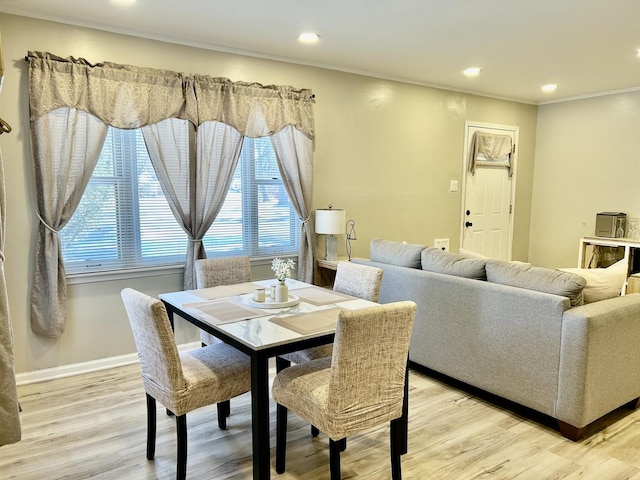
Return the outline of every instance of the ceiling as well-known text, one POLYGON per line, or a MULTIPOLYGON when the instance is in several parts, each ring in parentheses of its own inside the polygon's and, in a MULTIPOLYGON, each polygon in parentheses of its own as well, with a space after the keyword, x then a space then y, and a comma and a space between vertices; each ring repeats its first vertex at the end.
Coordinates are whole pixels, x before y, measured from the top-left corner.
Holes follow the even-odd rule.
POLYGON ((118 5, 111 0, 0 0, 0 11, 176 43, 309 65, 537 104, 610 92, 640 89, 640 0, 274 0, 138 0, 130 5, 118 5), (321 40, 312 46, 297 42, 298 34, 308 31, 320 34, 321 40), (461 72, 472 65, 483 69, 478 77, 466 78, 461 72), (555 82, 559 86, 554 93, 542 93, 541 85, 555 82))

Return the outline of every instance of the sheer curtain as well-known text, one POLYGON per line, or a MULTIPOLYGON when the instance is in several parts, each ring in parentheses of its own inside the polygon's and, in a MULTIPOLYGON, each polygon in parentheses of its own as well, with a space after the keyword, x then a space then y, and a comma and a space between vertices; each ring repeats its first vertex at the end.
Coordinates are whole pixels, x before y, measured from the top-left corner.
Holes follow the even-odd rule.
POLYGON ((153 165, 175 216, 191 237, 185 269, 185 288, 193 288, 193 260, 204 257, 201 240, 220 208, 237 162, 243 136, 264 137, 291 130, 296 132, 282 133, 278 156, 286 187, 304 224, 304 237, 300 249, 301 279, 309 281, 312 277, 311 229, 308 222, 311 193, 311 157, 314 128, 312 108, 314 101, 311 91, 287 86, 266 86, 255 83, 235 82, 226 79, 110 63, 91 64, 86 59, 62 58, 46 52, 29 52, 29 88, 32 138, 40 223, 36 245, 31 317, 32 329, 39 334, 54 337, 64 332, 66 295, 65 272, 61 261, 58 234, 74 210, 94 167, 107 131, 107 125, 123 129, 142 128, 153 165), (56 125, 55 111, 60 110, 81 118, 78 124, 56 125), (68 178, 64 169, 70 165, 80 169, 68 178), (78 156, 84 148, 86 154, 82 161, 78 156))
POLYGON ((208 121, 199 126, 195 134, 195 152, 189 147, 194 143, 189 141, 189 123, 181 120, 169 119, 157 124, 143 127, 143 133, 150 157, 162 188, 176 219, 187 233, 190 239, 187 249, 184 279, 184 289, 195 289, 194 263, 197 259, 207 257, 201 241, 216 217, 223 204, 237 164, 242 144, 242 135, 234 128, 219 122, 208 121))
POLYGON ((299 261, 298 270, 298 279, 310 283, 313 279, 313 228, 310 219, 312 204, 312 140, 307 136, 295 128, 288 126, 271 136, 272 144, 277 157, 283 180, 293 206, 302 222, 301 228, 299 261))
POLYGON ((68 222, 79 203, 97 162, 107 133, 107 125, 97 118, 80 110, 68 108, 59 108, 40 117, 31 125, 37 210, 39 220, 35 247, 34 268, 31 295, 31 327, 34 332, 49 337, 57 337, 64 332, 66 313, 66 282, 58 232, 68 222))

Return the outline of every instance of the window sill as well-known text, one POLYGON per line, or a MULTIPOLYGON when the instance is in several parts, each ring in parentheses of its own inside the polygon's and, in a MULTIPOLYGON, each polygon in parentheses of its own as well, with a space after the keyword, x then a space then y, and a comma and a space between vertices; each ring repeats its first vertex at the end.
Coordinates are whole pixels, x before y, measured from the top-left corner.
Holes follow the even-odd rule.
MULTIPOLYGON (((127 280, 137 278, 155 277, 169 275, 182 275, 184 272, 184 264, 178 264, 123 270, 118 270, 98 272, 78 273, 71 273, 66 275, 67 285, 94 283, 109 281, 127 280)), ((294 254, 283 254, 270 257, 256 257, 251 259, 251 266, 257 266, 270 265, 274 257, 284 258, 291 258, 298 262, 298 255, 294 254)))
POLYGON ((93 283, 108 281, 115 281, 136 278, 154 277, 168 275, 176 275, 184 273, 184 264, 167 265, 134 269, 84 273, 74 273, 66 275, 67 285, 93 283))

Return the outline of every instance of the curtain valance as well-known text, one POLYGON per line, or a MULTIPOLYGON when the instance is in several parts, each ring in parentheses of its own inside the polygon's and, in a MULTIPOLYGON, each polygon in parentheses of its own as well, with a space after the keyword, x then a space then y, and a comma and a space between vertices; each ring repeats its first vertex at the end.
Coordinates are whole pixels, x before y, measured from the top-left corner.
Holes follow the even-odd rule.
POLYGON ((507 135, 494 134, 481 132, 475 132, 472 138, 468 166, 469 171, 473 176, 475 173, 475 166, 478 164, 483 164, 501 166, 505 166, 509 172, 510 177, 512 173, 511 154, 513 150, 513 142, 511 136, 507 135), (487 160, 487 162, 479 162, 477 157, 481 152, 487 160), (500 162, 499 159, 506 157, 505 162, 500 162))
POLYGON ((29 52, 30 72, 30 116, 32 121, 53 110, 63 107, 78 109, 94 115, 107 124, 117 128, 130 129, 154 124, 169 118, 177 118, 187 120, 198 126, 207 121, 218 121, 234 127, 243 135, 255 138, 270 135, 291 124, 311 139, 315 138, 312 107, 314 102, 311 90, 275 85, 265 86, 258 83, 233 82, 228 79, 105 62, 93 64, 82 58, 62 58, 46 52, 29 52))

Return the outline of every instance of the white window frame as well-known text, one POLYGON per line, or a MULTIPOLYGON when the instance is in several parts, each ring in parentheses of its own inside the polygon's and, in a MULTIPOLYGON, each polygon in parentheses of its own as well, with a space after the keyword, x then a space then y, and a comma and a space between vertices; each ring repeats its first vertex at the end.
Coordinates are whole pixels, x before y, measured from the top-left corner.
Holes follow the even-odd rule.
MULTIPOLYGON (((261 263, 269 261, 274 256, 286 257, 297 256, 300 242, 300 222, 293 208, 289 206, 289 237, 292 242, 273 248, 260 248, 259 240, 258 216, 253 214, 258 212, 260 199, 258 193, 261 185, 277 185, 287 195, 281 178, 259 179, 255 177, 256 168, 251 155, 244 148, 238 163, 238 169, 243 162, 241 178, 242 206, 242 248, 212 251, 206 247, 211 244, 211 238, 205 235, 204 244, 208 256, 219 256, 245 254, 252 258, 252 263, 261 263)), ((81 283, 88 281, 158 275, 171 275, 183 272, 185 258, 184 254, 179 257, 171 256, 165 261, 142 260, 138 265, 131 267, 100 268, 92 265, 85 259, 86 269, 70 268, 67 274, 68 283, 81 283)), ((139 216, 137 166, 138 160, 135 145, 128 145, 129 153, 135 152, 122 160, 123 164, 118 166, 121 176, 114 178, 104 178, 96 177, 94 181, 102 183, 113 183, 120 194, 121 199, 126 195, 130 196, 129 201, 137 207, 132 216, 132 228, 119 235, 118 249, 125 248, 137 250, 136 254, 141 256, 141 246, 140 233, 139 216)), ((101 264, 120 263, 119 260, 100 260, 101 264)), ((252 145, 250 140, 244 145, 252 145)), ((185 253, 187 239, 185 234, 185 253)), ((260 141, 271 141, 267 138, 260 141)))

